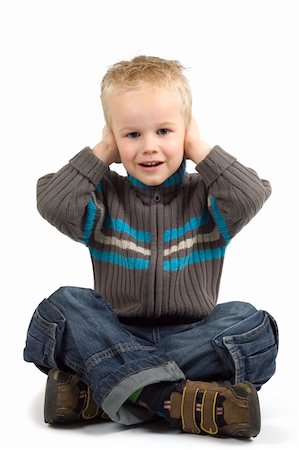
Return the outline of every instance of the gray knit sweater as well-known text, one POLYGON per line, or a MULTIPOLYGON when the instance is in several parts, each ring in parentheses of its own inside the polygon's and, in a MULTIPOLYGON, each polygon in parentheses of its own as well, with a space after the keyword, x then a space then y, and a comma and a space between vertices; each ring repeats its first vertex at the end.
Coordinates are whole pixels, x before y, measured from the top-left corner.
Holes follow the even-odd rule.
POLYGON ((208 315, 216 304, 225 250, 232 237, 241 230, 261 208, 271 191, 269 182, 260 179, 254 171, 243 166, 232 156, 216 145, 207 157, 196 166, 196 173, 188 174, 185 170, 186 164, 184 160, 178 171, 160 186, 149 187, 131 176, 123 177, 113 171, 93 154, 90 148, 86 147, 65 166, 55 174, 49 174, 39 179, 37 189, 37 206, 41 215, 64 234, 88 246, 92 260, 94 273, 94 289, 108 300, 121 320, 180 322, 198 320, 208 315))

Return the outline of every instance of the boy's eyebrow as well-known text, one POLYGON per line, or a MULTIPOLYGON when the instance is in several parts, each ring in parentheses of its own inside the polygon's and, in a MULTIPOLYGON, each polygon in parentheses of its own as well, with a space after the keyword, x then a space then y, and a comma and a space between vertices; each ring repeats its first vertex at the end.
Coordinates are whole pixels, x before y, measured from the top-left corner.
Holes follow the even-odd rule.
MULTIPOLYGON (((156 124, 157 129, 158 128, 162 128, 168 126, 176 126, 176 124, 171 122, 163 122, 156 124)), ((140 128, 138 127, 133 127, 135 126, 131 127, 127 126, 125 127, 121 129, 120 128, 120 132, 122 132, 126 130, 131 130, 136 128, 140 128)))

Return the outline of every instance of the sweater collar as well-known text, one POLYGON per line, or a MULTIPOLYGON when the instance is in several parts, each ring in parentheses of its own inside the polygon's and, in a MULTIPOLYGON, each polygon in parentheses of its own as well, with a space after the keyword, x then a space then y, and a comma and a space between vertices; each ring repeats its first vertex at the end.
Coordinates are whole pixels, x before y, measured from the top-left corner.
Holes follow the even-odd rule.
POLYGON ((186 171, 186 160, 184 159, 181 165, 178 170, 161 184, 157 186, 150 186, 143 183, 131 175, 127 172, 128 175, 127 178, 132 188, 133 188, 137 191, 137 195, 146 203, 150 203, 152 198, 156 198, 157 192, 161 196, 161 200, 163 203, 167 203, 173 198, 180 186, 185 175, 186 171))

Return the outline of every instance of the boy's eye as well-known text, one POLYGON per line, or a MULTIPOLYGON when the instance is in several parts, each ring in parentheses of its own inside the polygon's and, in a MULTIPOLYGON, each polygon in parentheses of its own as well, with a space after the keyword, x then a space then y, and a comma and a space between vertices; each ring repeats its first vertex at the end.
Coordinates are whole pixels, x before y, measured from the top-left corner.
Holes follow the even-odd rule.
POLYGON ((137 132, 131 132, 130 134, 129 132, 127 136, 134 139, 139 136, 139 133, 137 132))
POLYGON ((169 133, 169 130, 165 128, 161 128, 163 129, 157 130, 161 133, 159 134, 165 135, 169 133))

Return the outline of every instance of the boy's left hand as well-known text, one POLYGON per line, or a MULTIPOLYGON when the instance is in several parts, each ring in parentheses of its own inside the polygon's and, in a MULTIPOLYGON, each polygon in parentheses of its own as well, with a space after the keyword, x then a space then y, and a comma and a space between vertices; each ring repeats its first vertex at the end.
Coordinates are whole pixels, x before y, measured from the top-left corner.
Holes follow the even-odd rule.
POLYGON ((185 137, 184 150, 185 154, 184 155, 185 159, 189 159, 193 161, 197 165, 209 154, 212 149, 212 147, 201 139, 199 130, 196 122, 193 116, 187 127, 185 137))

